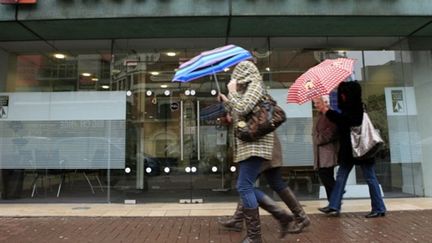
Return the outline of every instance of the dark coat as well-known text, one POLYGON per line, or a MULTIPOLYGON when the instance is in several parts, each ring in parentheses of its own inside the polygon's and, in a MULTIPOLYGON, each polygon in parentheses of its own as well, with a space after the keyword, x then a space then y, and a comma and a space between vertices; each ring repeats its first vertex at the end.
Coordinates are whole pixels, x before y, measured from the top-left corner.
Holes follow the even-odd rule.
POLYGON ((274 139, 274 140, 272 152, 272 160, 264 160, 264 162, 262 164, 261 172, 272 168, 281 167, 283 164, 283 159, 282 150, 280 142, 275 132, 274 139))
POLYGON ((312 132, 312 136, 314 153, 314 169, 316 170, 320 168, 328 168, 333 167, 337 165, 338 157, 339 145, 337 129, 336 124, 330 121, 326 116, 321 113, 319 113, 316 123, 312 132))
POLYGON ((363 103, 359 103, 356 105, 340 107, 343 112, 339 113, 333 110, 329 110, 326 112, 326 116, 328 119, 336 124, 339 133, 340 141, 340 147, 338 157, 338 164, 347 163, 352 163, 357 165, 364 163, 373 163, 375 159, 361 160, 362 161, 353 158, 352 151, 352 147, 351 143, 350 134, 351 127, 358 126, 362 125, 363 113, 363 103))

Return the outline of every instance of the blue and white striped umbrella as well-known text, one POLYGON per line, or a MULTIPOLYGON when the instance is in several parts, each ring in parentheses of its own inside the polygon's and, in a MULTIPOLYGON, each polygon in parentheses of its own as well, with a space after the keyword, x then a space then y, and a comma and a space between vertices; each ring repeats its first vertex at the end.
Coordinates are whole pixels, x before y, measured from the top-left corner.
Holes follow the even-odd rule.
POLYGON ((183 82, 187 82, 207 75, 211 75, 222 71, 226 68, 230 67, 244 60, 251 59, 252 57, 251 53, 244 49, 240 47, 233 45, 228 45, 223 47, 217 48, 209 51, 203 52, 199 55, 193 58, 187 62, 182 64, 177 72, 176 72, 172 81, 183 82))

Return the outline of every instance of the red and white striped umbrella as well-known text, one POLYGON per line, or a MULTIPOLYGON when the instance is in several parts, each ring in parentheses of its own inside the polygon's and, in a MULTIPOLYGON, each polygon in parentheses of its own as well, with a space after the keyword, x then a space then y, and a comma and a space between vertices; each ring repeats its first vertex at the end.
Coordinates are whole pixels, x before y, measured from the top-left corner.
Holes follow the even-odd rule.
POLYGON ((299 77, 289 89, 288 92, 287 103, 295 103, 302 104, 313 99, 313 98, 328 94, 343 81, 347 79, 353 72, 354 59, 344 58, 339 58, 335 59, 328 59, 313 67, 308 70, 299 77))

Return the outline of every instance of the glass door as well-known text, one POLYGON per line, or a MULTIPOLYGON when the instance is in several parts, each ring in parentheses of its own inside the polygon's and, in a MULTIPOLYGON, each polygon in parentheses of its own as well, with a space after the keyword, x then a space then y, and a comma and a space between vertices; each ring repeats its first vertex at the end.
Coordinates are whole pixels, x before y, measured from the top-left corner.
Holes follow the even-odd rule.
POLYGON ((205 201, 217 201, 226 200, 226 196, 236 197, 231 190, 233 182, 232 177, 233 173, 230 169, 230 140, 229 129, 226 123, 222 104, 217 101, 217 93, 208 77, 191 84, 173 84, 178 86, 176 87, 148 90, 146 91, 144 119, 141 139, 144 158, 142 178, 136 178, 143 181, 143 188, 147 196, 145 201, 176 201, 182 203, 201 203, 205 201))
MULTIPOLYGON (((136 200, 137 203, 154 202, 171 202, 198 203, 208 201, 227 201, 226 196, 232 196, 232 200, 237 200, 235 193, 235 181, 233 177, 234 173, 229 169, 232 160, 229 130, 224 120, 223 109, 217 100, 217 94, 215 82, 208 76, 185 83, 171 82, 173 74, 182 62, 190 59, 199 54, 202 50, 176 50, 171 53, 149 51, 139 51, 139 43, 116 41, 115 47, 121 50, 130 50, 134 44, 138 44, 131 52, 120 52, 116 54, 112 66, 112 90, 124 90, 128 92, 127 105, 126 166, 124 170, 115 170, 109 172, 112 191, 110 195, 111 201, 136 200)), ((229 77, 228 71, 219 74, 220 87, 224 87, 229 77)))
POLYGON ((194 131, 193 135, 195 148, 192 152, 190 159, 192 171, 191 175, 192 199, 193 202, 217 201, 224 201, 231 200, 226 197, 231 197, 236 198, 235 193, 230 189, 234 188, 233 172, 231 166, 232 152, 230 149, 232 145, 229 127, 226 120, 223 105, 217 101, 217 92, 214 88, 214 81, 209 77, 205 77, 198 81, 203 83, 195 90, 185 90, 186 94, 190 93, 190 98, 193 102, 195 107, 193 116, 188 121, 193 123, 194 131))
POLYGON ((142 177, 136 180, 143 183, 144 195, 145 201, 168 202, 176 202, 191 198, 191 178, 190 157, 194 148, 194 137, 189 128, 189 122, 193 107, 193 104, 185 98, 181 89, 156 88, 146 90, 145 107, 141 139, 141 148, 143 152, 143 169, 142 177))

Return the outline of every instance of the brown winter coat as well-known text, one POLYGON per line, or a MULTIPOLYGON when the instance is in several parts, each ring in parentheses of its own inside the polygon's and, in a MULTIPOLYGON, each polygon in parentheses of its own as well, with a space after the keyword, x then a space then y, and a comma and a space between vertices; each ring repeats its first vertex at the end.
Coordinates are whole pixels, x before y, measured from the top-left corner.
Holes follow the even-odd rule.
POLYGON ((261 172, 272 168, 281 167, 283 164, 283 157, 282 153, 281 144, 275 132, 274 138, 274 142, 272 152, 272 158, 269 162, 268 160, 264 161, 262 165, 261 172))
POLYGON ((314 169, 334 167, 337 164, 339 147, 338 136, 336 124, 332 122, 324 115, 320 113, 313 130, 312 135, 314 154, 314 169))

